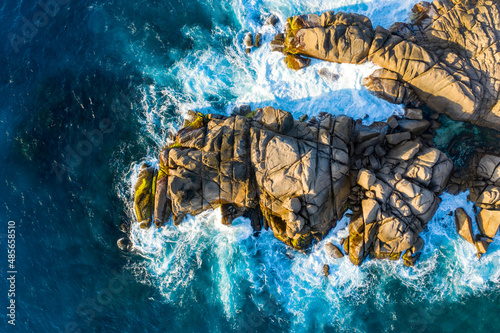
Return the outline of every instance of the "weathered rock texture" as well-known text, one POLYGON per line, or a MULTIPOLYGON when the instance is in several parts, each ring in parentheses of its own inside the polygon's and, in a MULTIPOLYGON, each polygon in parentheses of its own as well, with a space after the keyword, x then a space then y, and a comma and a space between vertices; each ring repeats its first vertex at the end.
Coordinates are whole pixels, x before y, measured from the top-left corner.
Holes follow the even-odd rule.
POLYGON ((369 127, 358 124, 353 131, 356 144, 353 154, 354 163, 353 172, 358 169, 356 178, 360 194, 361 208, 351 219, 348 238, 344 240, 344 246, 354 264, 359 265, 366 257, 398 259, 403 255, 404 263, 409 266, 413 265, 418 258, 418 253, 424 245, 419 235, 432 218, 440 203, 439 195, 445 187, 453 167, 451 160, 445 154, 430 146, 431 142, 424 142, 420 135, 429 129, 429 122, 425 120, 392 119, 390 123, 394 128, 384 123, 375 123, 369 127))
MULTIPOLYGON (((321 240, 336 224, 349 206, 354 212, 349 229, 350 235, 343 244, 353 263, 360 264, 367 255, 376 258, 399 258, 402 253, 406 264, 413 265, 424 243, 418 235, 433 216, 439 204, 438 195, 445 186, 453 165, 445 154, 433 148, 428 121, 391 118, 389 123, 375 123, 368 127, 345 116, 334 116, 323 113, 307 122, 295 121, 290 113, 270 107, 253 111, 244 106, 231 117, 192 113, 191 118, 177 134, 175 143, 161 152, 158 172, 145 164, 141 169, 135 191, 135 204, 137 217, 142 227, 148 227, 153 219, 158 227, 167 222, 173 212, 173 223, 178 225, 186 214, 195 215, 221 206, 223 223, 230 224, 233 218, 244 214, 249 217, 255 230, 271 228, 277 238, 296 249, 305 250, 316 240, 321 240)), ((330 244, 326 250, 334 257, 343 256, 339 249, 330 244)))
MULTIPOLYGON (((238 115, 229 117, 196 114, 189 125, 178 132, 175 144, 160 153, 160 168, 157 179, 154 205, 150 197, 136 191, 137 216, 139 220, 151 220, 151 209, 142 208, 153 204, 156 225, 163 225, 173 211, 174 223, 178 224, 187 213, 193 215, 221 206, 224 222, 229 224, 233 218, 246 212, 250 214, 254 228, 259 231, 261 226, 270 227, 278 239, 295 248, 303 250, 310 246, 313 238, 322 239, 335 225, 346 209, 345 202, 350 192, 348 143, 351 135, 352 119, 344 116, 335 117, 324 113, 313 123, 296 122, 290 113, 268 107, 253 112, 247 117, 238 115)), ((140 184, 146 184, 141 170, 140 184)))
POLYGON ((481 210, 476 215, 476 222, 479 232, 475 237, 473 233, 471 219, 462 209, 458 209, 455 213, 456 225, 458 233, 465 239, 476 246, 479 258, 485 253, 500 227, 500 157, 487 154, 481 154, 474 157, 468 171, 469 179, 464 181, 470 192, 470 198, 475 204, 476 212, 478 206, 481 210))
POLYGON ((472 227, 472 220, 468 214, 467 214, 463 208, 458 208, 455 212, 455 220, 456 228, 460 236, 462 236, 465 240, 474 245, 475 243, 475 238, 472 227))
POLYGON ((278 34, 272 44, 272 49, 287 54, 287 63, 297 70, 308 64, 300 55, 341 63, 359 63, 370 61, 381 67, 362 83, 377 95, 391 102, 417 105, 422 102, 437 112, 444 113, 456 120, 466 121, 488 127, 500 129, 500 105, 498 94, 500 86, 499 47, 500 33, 500 5, 499 1, 471 0, 438 0, 431 3, 421 2, 413 8, 413 18, 411 24, 397 23, 388 30, 379 26, 374 29, 368 17, 356 14, 326 12, 321 15, 303 15, 290 18, 284 34, 278 34), (293 57, 297 57, 298 61, 292 61, 293 57))

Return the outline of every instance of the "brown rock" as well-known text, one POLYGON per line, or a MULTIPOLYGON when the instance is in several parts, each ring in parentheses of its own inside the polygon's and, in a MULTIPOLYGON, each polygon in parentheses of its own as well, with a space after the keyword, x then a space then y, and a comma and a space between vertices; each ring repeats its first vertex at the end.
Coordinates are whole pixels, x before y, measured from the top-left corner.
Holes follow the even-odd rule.
POLYGON ((405 119, 399 121, 399 126, 415 135, 416 136, 420 135, 428 129, 430 125, 430 122, 426 120, 415 120, 405 119))
POLYGON ((358 184, 365 189, 368 190, 373 186, 376 180, 376 178, 374 174, 368 170, 367 169, 363 169, 359 171, 357 180, 357 184, 358 184))
POLYGON ((358 215, 359 216, 353 216, 350 223, 349 228, 348 251, 346 251, 349 255, 350 261, 355 265, 360 265, 366 256, 364 242, 364 222, 362 216, 358 215))
POLYGON ((259 48, 261 45, 261 41, 262 35, 259 33, 258 32, 255 36, 255 38, 254 47, 259 48))
MULTIPOLYGON (((417 105, 422 102, 435 111, 445 113, 455 120, 466 121, 493 128, 500 128, 500 107, 497 83, 500 79, 500 69, 496 68, 500 57, 493 46, 500 42, 500 3, 493 1, 439 0, 432 4, 421 2, 415 8, 412 23, 395 23, 390 31, 381 27, 373 28, 369 19, 363 15, 327 12, 320 15, 305 15, 293 17, 284 42, 288 53, 299 54, 338 63, 359 63, 370 61, 381 67, 362 82, 377 95, 392 102, 417 105)), ((422 130, 420 125, 412 128, 412 132, 420 134, 422 130)))
POLYGON ((478 175, 484 178, 493 182, 496 182, 500 180, 500 157, 495 156, 491 155, 485 155, 480 161, 477 171, 478 175))
POLYGON ((334 81, 338 80, 339 76, 339 75, 330 71, 329 69, 325 68, 321 68, 318 72, 319 75, 325 79, 330 81, 334 81))
POLYGON ((324 275, 328 277, 329 275, 329 267, 326 263, 323 267, 323 271, 324 275))
POLYGON ((490 238, 494 238, 498 231, 500 224, 500 211, 496 211, 484 209, 477 215, 477 223, 479 230, 481 234, 490 238))
POLYGON ((251 33, 247 33, 243 41, 246 47, 246 52, 248 55, 251 51, 251 47, 252 48, 254 43, 253 41, 253 37, 251 33))
POLYGON ((408 160, 414 157, 420 149, 422 146, 421 144, 415 141, 409 141, 407 142, 401 143, 399 144, 389 151, 387 157, 390 158, 395 159, 408 160))
POLYGON ((325 251, 327 255, 335 259, 338 259, 344 257, 344 255, 337 246, 336 246, 330 242, 325 244, 325 251))
POLYGON ((251 33, 247 33, 245 36, 244 41, 243 41, 246 47, 246 48, 250 48, 252 47, 254 43, 253 42, 253 37, 251 33))
POLYGON ((393 129, 394 129, 399 126, 398 120, 397 120, 395 116, 390 116, 387 121, 388 126, 393 129))
POLYGON ((365 224, 369 224, 376 221, 377 217, 380 212, 380 206, 376 200, 372 199, 366 199, 362 201, 362 205, 363 217, 365 224))
POLYGON ((131 241, 127 238, 122 238, 117 241, 117 246, 123 251, 130 251, 133 247, 133 245, 131 241))
MULTIPOLYGON (((194 112, 184 128, 177 133, 176 142, 160 153, 160 169, 157 175, 145 174, 139 177, 138 189, 151 199, 155 187, 154 200, 142 200, 154 206, 155 221, 159 227, 172 213, 175 225, 179 225, 187 214, 195 215, 207 210, 221 207, 223 223, 230 224, 234 218, 244 215, 249 218, 256 233, 263 227, 271 229, 276 237, 291 247, 302 251, 311 246, 314 240, 321 241, 349 208, 353 211, 347 240, 343 243, 351 262, 359 266, 366 257, 398 259, 403 255, 405 263, 414 263, 423 244, 418 235, 433 216, 439 203, 438 195, 451 172, 451 160, 439 151, 425 146, 417 140, 402 142, 385 154, 384 137, 390 127, 383 123, 376 123, 368 127, 358 124, 352 134, 354 122, 351 118, 323 113, 306 122, 295 121, 290 113, 270 107, 260 108, 251 113, 250 107, 240 107, 234 116, 228 117, 207 116, 194 112), (358 150, 364 152, 370 146, 374 153, 364 159, 352 152, 358 150), (359 166, 366 166, 358 172, 349 157, 354 155, 359 159, 359 166)), ((327 244, 324 249, 330 256, 339 257, 343 254, 332 244, 327 244)), ((318 17, 306 17, 304 24, 316 25, 318 17)))
POLYGON ((265 19, 264 25, 270 25, 274 26, 279 22, 279 18, 276 15, 272 14, 265 19))
POLYGON ((472 228, 472 224, 471 219, 468 215, 463 208, 459 208, 455 210, 455 222, 457 231, 459 234, 461 236, 467 241, 472 244, 475 244, 474 236, 472 228))

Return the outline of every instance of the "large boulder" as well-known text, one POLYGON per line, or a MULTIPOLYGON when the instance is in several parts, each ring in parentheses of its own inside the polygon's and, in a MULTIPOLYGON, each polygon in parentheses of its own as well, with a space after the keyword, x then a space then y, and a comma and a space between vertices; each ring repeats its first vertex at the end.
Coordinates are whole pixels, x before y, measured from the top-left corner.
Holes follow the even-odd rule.
POLYGON ((499 229, 500 225, 500 211, 496 211, 484 209, 477 215, 477 224, 481 235, 493 239, 497 233, 499 229))
POLYGON ((467 241, 472 244, 475 244, 475 239, 474 234, 472 228, 472 221, 470 217, 465 211, 463 208, 457 208, 455 211, 455 222, 457 231, 459 234, 461 236, 467 241))

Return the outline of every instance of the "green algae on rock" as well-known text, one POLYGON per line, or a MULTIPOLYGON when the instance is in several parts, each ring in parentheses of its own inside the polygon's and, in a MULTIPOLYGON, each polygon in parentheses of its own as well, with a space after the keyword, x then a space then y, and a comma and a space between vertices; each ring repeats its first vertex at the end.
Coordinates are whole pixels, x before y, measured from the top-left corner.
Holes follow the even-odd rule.
POLYGON ((140 223, 142 228, 146 228, 150 226, 152 222, 153 209, 155 185, 156 179, 156 169, 148 164, 144 163, 141 167, 135 187, 135 199, 134 197, 135 210, 137 218, 140 223))

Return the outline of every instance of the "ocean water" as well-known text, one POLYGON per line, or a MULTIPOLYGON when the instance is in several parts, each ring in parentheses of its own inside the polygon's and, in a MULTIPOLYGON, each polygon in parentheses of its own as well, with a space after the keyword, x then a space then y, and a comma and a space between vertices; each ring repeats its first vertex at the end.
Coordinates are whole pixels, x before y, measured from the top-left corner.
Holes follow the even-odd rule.
MULTIPOLYGON (((133 183, 141 162, 155 162, 169 132, 179 128, 183 114, 190 109, 227 114, 237 105, 248 104, 254 108, 268 104, 291 112, 296 116, 328 112, 362 118, 365 123, 382 120, 403 109, 371 96, 359 83, 377 67, 370 64, 359 66, 313 62, 309 68, 296 72, 286 69, 280 54, 270 52, 268 43, 290 15, 336 10, 352 11, 370 16, 374 24, 389 27, 394 21, 405 21, 416 0, 395 1, 327 0, 212 1, 148 0, 61 0, 58 6, 47 7, 50 15, 37 15, 42 7, 36 0, 14 0, 0 4, 0 24, 3 34, 0 80, 0 242, 3 253, 0 290, 3 310, 7 314, 7 221, 16 222, 16 326, 9 325, 4 314, 0 332, 431 332, 478 331, 497 330, 500 324, 500 244, 498 235, 485 256, 478 261, 473 247, 458 236, 450 212, 462 206, 473 216, 472 206, 465 192, 456 197, 446 194, 436 215, 422 235, 426 244, 420 262, 413 268, 404 268, 401 262, 367 261, 357 268, 345 258, 334 261, 327 258, 321 241, 309 255, 297 253, 276 240, 270 231, 254 237, 249 221, 240 217, 230 228, 220 224, 220 211, 207 212, 187 219, 178 229, 170 225, 160 230, 139 230, 134 222, 131 204, 133 183), (115 241, 124 236, 119 225, 132 223, 130 234, 136 249, 130 253, 120 252, 115 241), (242 41, 247 32, 263 33, 263 46, 246 56, 242 41), (262 26, 262 21, 272 12, 281 19, 277 27, 262 26), (324 79, 317 72, 324 68, 340 76, 336 81, 324 79), (322 276, 323 264, 330 264, 330 278, 322 276), (34 21, 41 27, 31 28, 34 21)), ((326 239, 337 244, 347 234, 345 217, 326 239)), ((454 130, 441 132, 441 142, 448 142, 454 130)))

